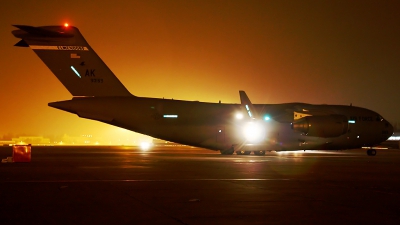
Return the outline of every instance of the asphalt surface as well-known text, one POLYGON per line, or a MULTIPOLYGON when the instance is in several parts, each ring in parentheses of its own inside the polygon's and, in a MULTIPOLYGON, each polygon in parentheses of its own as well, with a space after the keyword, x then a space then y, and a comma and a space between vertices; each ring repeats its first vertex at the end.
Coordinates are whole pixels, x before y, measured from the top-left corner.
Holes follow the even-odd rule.
MULTIPOLYGON (((378 150, 376 157, 367 156, 365 150, 335 151, 309 151, 303 152, 269 153, 265 156, 227 156, 208 150, 178 146, 153 148, 145 152, 133 147, 42 147, 32 146, 32 161, 28 163, 0 163, 0 224, 400 224, 400 150, 378 150)), ((0 159, 11 156, 11 147, 0 147, 0 159)))

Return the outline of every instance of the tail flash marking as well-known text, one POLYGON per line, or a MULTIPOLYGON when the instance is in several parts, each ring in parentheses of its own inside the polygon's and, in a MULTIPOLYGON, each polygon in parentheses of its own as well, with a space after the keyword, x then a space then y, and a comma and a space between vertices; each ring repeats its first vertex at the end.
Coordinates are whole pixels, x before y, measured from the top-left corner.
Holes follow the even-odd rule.
POLYGON ((31 49, 36 50, 62 50, 73 51, 71 50, 80 51, 89 51, 89 49, 85 46, 44 46, 34 45, 30 45, 31 49))
POLYGON ((71 68, 80 79, 81 77, 81 76, 77 70, 72 66, 71 67, 71 68))

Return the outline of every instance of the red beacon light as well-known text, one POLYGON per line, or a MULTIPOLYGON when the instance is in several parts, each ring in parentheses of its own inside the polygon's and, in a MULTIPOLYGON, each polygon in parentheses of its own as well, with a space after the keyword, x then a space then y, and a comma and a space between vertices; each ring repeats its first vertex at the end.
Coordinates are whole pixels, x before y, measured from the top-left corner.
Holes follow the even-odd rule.
POLYGON ((69 27, 69 25, 70 24, 66 23, 64 25, 65 28, 69 27))

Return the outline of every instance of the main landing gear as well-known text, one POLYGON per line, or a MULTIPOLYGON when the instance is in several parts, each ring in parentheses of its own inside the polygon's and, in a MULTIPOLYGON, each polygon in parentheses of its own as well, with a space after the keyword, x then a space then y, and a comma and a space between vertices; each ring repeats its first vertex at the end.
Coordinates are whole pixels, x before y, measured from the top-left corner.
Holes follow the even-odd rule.
POLYGON ((376 151, 375 149, 368 149, 367 151, 367 155, 370 156, 375 156, 377 152, 376 151))
MULTIPOLYGON (((239 155, 250 155, 251 153, 251 151, 247 151, 239 150, 241 151, 236 151, 236 154, 239 155)), ((256 150, 258 151, 253 151, 254 153, 254 155, 260 156, 265 155, 265 151, 263 150, 256 150)))
POLYGON ((247 151, 241 150, 240 151, 236 151, 236 154, 239 155, 250 155, 251 153, 251 151, 247 151))
POLYGON ((257 150, 259 151, 254 151, 254 155, 262 156, 265 155, 266 152, 263 150, 257 150))
MULTIPOLYGON (((222 155, 231 155, 235 152, 234 149, 235 148, 229 148, 231 149, 221 150, 220 151, 222 155)), ((238 150, 240 151, 236 151, 236 154, 239 155, 250 155, 251 153, 251 151, 250 151, 238 150)), ((254 155, 261 156, 265 155, 266 153, 266 151, 264 150, 256 150, 258 151, 253 151, 254 153, 254 155)))

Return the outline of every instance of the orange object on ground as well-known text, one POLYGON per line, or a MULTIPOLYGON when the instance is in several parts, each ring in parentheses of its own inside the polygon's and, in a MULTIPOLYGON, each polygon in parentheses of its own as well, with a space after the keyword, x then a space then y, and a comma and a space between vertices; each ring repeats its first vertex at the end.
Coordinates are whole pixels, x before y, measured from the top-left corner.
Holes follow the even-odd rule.
POLYGON ((28 145, 14 145, 13 148, 13 162, 30 162, 31 160, 31 146, 30 144, 28 145))

